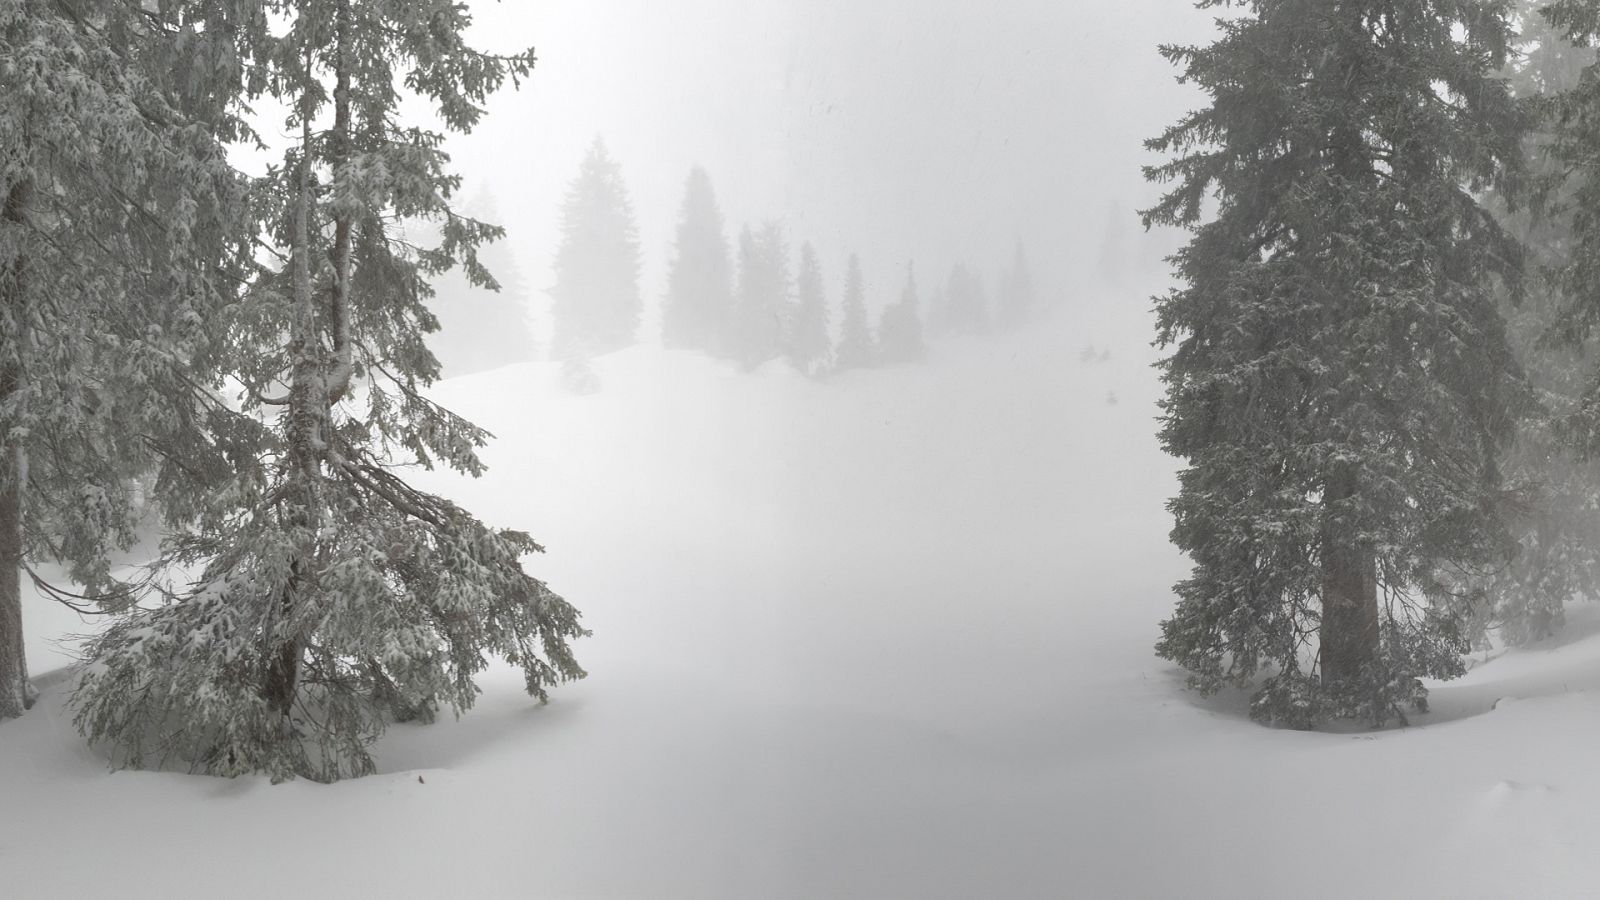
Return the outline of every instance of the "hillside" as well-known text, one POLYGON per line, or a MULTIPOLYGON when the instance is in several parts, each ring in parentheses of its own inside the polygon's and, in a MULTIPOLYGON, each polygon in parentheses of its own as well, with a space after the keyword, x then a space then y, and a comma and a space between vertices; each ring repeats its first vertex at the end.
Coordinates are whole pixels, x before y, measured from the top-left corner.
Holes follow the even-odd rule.
MULTIPOLYGON (((64 673, 45 674, 45 699, 25 719, 0 725, 0 865, 7 897, 951 898, 1248 896, 1371 897, 1579 896, 1593 891, 1600 783, 1588 751, 1600 734, 1600 610, 1579 607, 1557 640, 1496 657, 1435 694, 1435 712, 1387 732, 1303 733, 1261 728, 1244 718, 1238 697, 1200 701, 1150 649, 1185 565, 1165 540, 1174 467, 1152 438, 1157 388, 1141 336, 1064 320, 1031 334, 944 345, 929 366, 852 373, 818 385, 777 365, 748 376, 692 355, 640 347, 596 361, 601 391, 581 398, 561 391, 557 366, 525 364, 441 383, 438 398, 497 433, 485 479, 423 478, 493 522, 527 529, 549 549, 529 567, 583 609, 594 635, 577 646, 591 676, 538 707, 522 694, 514 670, 492 670, 477 709, 458 721, 394 728, 378 748, 380 775, 329 786, 120 771, 82 743, 63 714, 64 673), (1085 343, 1112 347, 1109 362, 1081 362, 1085 343)), ((35 671, 59 666, 50 642, 83 625, 36 602, 29 609, 35 671)))

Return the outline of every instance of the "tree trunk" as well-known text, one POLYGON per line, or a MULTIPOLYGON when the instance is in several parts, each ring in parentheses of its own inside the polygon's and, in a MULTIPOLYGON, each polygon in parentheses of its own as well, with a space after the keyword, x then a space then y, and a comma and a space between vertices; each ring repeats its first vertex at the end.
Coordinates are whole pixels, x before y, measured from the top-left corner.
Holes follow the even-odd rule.
POLYGON ((1320 630, 1320 667, 1323 686, 1332 687, 1349 684, 1359 679, 1378 655, 1379 637, 1375 555, 1371 545, 1360 539, 1354 515, 1344 508, 1357 495, 1357 479, 1354 468, 1340 465, 1328 476, 1324 493, 1324 507, 1322 611, 1320 630))
MULTIPOLYGON (((18 717, 30 705, 22 627, 21 598, 21 493, 18 481, 18 454, 14 448, 6 448, 0 455, 1 462, 9 471, 0 476, 0 719, 18 717)), ((0 395, 10 390, 10 385, 0 384, 0 395)))
MULTIPOLYGON (((21 601, 22 541, 22 501, 23 449, 13 444, 0 443, 0 719, 19 717, 31 703, 23 639, 21 601)), ((0 269, 0 300, 19 330, 27 327, 22 291, 24 275, 20 253, 11 265, 0 269)), ((12 185, 0 210, 0 227, 13 232, 20 231, 31 192, 31 181, 24 179, 12 185)), ((0 404, 9 398, 21 385, 20 362, 14 359, 0 362, 0 404)))

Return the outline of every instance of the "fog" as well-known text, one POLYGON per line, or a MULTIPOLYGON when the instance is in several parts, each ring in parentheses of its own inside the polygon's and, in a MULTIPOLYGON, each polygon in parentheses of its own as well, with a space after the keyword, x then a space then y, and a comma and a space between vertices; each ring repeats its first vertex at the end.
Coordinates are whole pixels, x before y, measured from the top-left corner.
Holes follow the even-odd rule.
MULTIPOLYGON (((426 497, 429 523, 526 530, 546 552, 505 551, 519 580, 480 582, 487 538, 435 540, 456 569, 428 582, 428 620, 394 638, 391 594, 334 587, 307 623, 339 618, 363 649, 320 654, 380 676, 438 665, 437 634, 509 629, 499 613, 467 628, 464 596, 542 612, 560 606, 529 575, 572 603, 588 630, 571 648, 588 675, 553 683, 548 704, 530 698, 536 647, 504 660, 450 652, 471 710, 452 718, 433 693, 348 718, 371 730, 372 769, 334 783, 197 776, 222 753, 106 776, 123 758, 81 737, 72 705, 85 633, 101 628, 31 587, 21 599, 36 705, 0 731, 0 896, 28 897, 904 898, 1589 896, 1600 877, 1592 746, 1600 740, 1600 607, 1575 605, 1565 629, 1521 646, 1485 636, 1403 727, 1260 728, 1247 690, 1201 693, 1153 649, 1191 564, 1170 540, 1180 461, 1162 451, 1151 298, 1173 285, 1167 258, 1187 236, 1142 228, 1136 212, 1156 200, 1143 143, 1207 100, 1177 81, 1156 45, 1207 41, 1211 17, 1183 0, 472 0, 475 45, 499 53, 538 49, 533 76, 494 97, 479 128, 448 139, 462 210, 508 229, 481 257, 503 285, 498 295, 470 288, 459 270, 437 280, 435 350, 444 368, 427 397, 490 431, 479 478, 443 466, 391 465, 409 481, 396 516, 426 497), (89 829, 135 840, 74 841, 89 829)), ((371 381, 351 391, 297 390, 268 406, 325 396, 337 441, 375 431, 371 381)), ((206 618, 173 658, 224 658, 221 643, 264 652, 268 642, 229 617, 206 618)), ((400 527, 346 543, 354 571, 412 562, 422 543, 400 527)), ((182 738, 194 709, 223 710, 207 682, 162 709, 160 725, 182 738)), ((327 471, 390 471, 393 449, 459 431, 427 420, 383 441, 372 468, 327 471)), ((363 498, 328 510, 316 538, 378 519, 363 498)), ((278 110, 261 103, 266 144, 294 145, 278 110)), ((282 714, 269 733, 293 744, 309 720, 282 714)), ((234 147, 238 165, 260 175, 274 154, 234 147)), ((394 294, 375 291, 363 314, 381 318, 394 294)), ((315 370, 296 331, 294 376, 315 370)), ((411 99, 401 118, 426 125, 428 104, 411 99)), ((150 629, 129 641, 167 647, 171 634, 150 629)), ((146 691, 172 679, 124 678, 146 691)))
POLYGON ((779 220, 793 243, 815 243, 835 305, 847 253, 860 253, 874 311, 894 298, 909 260, 931 281, 962 261, 992 280, 1019 239, 1025 243, 1042 289, 1071 295, 1105 315, 1140 317, 1149 305, 1141 294, 1097 295, 1089 284, 1154 268, 1176 244, 1173 234, 1144 235, 1134 212, 1154 195, 1141 179, 1142 143, 1195 102, 1155 51, 1157 42, 1199 40, 1210 20, 1185 4, 1165 2, 845 2, 590 2, 559 0, 547 3, 476 3, 476 40, 499 50, 536 46, 540 58, 531 82, 498 95, 480 129, 448 145, 466 181, 463 197, 492 193, 529 293, 539 341, 549 344, 548 297, 561 200, 591 141, 601 135, 620 166, 634 205, 643 252, 644 341, 654 340, 677 212, 690 166, 703 165, 715 187, 732 241, 742 224, 779 220))

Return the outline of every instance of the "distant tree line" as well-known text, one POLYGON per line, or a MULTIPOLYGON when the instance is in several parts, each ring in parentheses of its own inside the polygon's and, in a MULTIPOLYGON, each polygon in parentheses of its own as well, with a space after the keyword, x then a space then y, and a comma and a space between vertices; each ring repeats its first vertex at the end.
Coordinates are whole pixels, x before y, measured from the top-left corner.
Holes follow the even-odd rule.
MULTIPOLYGON (((752 369, 781 358, 809 376, 818 377, 847 370, 918 362, 928 354, 928 338, 983 334, 1020 327, 1044 313, 1021 242, 1000 281, 997 302, 990 304, 981 277, 963 265, 956 265, 930 299, 925 318, 913 267, 908 263, 901 292, 872 322, 860 260, 853 253, 846 262, 836 340, 824 266, 811 242, 801 242, 796 261, 788 235, 776 220, 741 227, 733 247, 708 173, 696 166, 687 177, 670 260, 662 312, 662 336, 665 347, 696 351, 752 369)), ((632 211, 618 164, 598 138, 589 149, 563 204, 560 242, 555 261, 553 357, 577 362, 637 342, 643 304, 638 281, 641 253, 632 211)))

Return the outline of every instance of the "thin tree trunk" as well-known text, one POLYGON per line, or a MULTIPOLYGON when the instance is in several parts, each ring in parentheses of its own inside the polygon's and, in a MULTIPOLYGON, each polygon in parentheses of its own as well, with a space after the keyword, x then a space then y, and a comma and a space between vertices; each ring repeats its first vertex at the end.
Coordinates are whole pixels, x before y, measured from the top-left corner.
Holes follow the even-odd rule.
MULTIPOLYGON (((291 252, 294 305, 291 345, 292 366, 287 418, 288 455, 286 471, 289 527, 297 532, 300 545, 290 562, 288 579, 278 603, 281 620, 276 629, 277 644, 270 652, 261 692, 271 711, 288 720, 298 692, 300 670, 306 642, 301 610, 309 565, 315 550, 319 496, 328 395, 317 321, 311 264, 311 106, 309 96, 302 98, 301 123, 302 157, 297 175, 297 192, 291 252)), ((308 49, 305 61, 308 72, 313 63, 308 49)))
POLYGON ((1328 477, 1324 495, 1325 518, 1322 550, 1323 584, 1320 635, 1320 666, 1323 685, 1332 687, 1349 684, 1359 679, 1377 656, 1379 647, 1379 624, 1376 584, 1376 563, 1373 548, 1359 537, 1353 516, 1338 510, 1357 495, 1357 475, 1350 466, 1340 466, 1328 477))
MULTIPOLYGON (((22 626, 21 597, 21 493, 17 478, 19 458, 15 448, 5 448, 0 458, 9 470, 0 479, 0 543, 0 719, 19 717, 30 704, 22 626)), ((0 397, 12 390, 14 378, 0 380, 0 397)))
MULTIPOLYGON (((31 703, 23 638, 21 603, 22 540, 22 498, 23 452, 20 446, 0 444, 0 719, 19 717, 31 703)), ((20 255, 7 270, 0 270, 0 301, 21 330, 26 328, 22 295, 24 275, 20 255)), ((21 230, 32 184, 24 179, 11 186, 0 212, 0 229, 21 230)), ((22 384, 17 361, 0 363, 0 404, 8 399, 22 384)))

